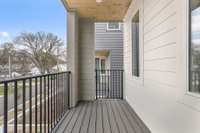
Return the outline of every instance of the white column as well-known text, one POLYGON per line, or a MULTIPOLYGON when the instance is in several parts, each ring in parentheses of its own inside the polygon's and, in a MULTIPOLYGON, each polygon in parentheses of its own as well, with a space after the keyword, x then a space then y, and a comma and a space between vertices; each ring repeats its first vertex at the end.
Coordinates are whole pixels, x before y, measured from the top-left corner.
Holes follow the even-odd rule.
POLYGON ((77 104, 78 100, 78 17, 76 12, 68 12, 67 15, 67 22, 68 20, 67 27, 67 60, 68 70, 71 71, 71 86, 70 97, 70 101, 71 107, 73 107, 77 104))
POLYGON ((94 100, 95 98, 95 57, 95 31, 94 26, 95 20, 92 18, 79 18, 79 96, 80 100, 94 100))

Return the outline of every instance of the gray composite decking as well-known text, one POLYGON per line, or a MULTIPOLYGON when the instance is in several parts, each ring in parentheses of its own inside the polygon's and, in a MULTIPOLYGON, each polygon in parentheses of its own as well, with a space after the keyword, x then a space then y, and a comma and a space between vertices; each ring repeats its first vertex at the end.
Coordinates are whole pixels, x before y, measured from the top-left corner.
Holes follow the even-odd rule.
POLYGON ((59 126, 55 132, 58 133, 151 133, 148 129, 128 104, 126 101, 122 100, 97 100, 93 102, 80 102, 77 107, 70 109, 66 114, 59 126))

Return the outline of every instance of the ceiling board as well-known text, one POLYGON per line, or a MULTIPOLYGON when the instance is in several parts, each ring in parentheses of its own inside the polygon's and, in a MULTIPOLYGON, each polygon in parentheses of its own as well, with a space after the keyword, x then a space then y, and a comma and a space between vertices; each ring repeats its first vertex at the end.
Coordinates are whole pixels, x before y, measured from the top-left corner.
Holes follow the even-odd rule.
POLYGON ((96 0, 65 0, 67 5, 68 10, 73 9, 75 9, 80 17, 93 17, 97 20, 95 21, 122 21, 127 11, 132 0, 103 0, 103 2, 99 3, 96 2, 96 0))

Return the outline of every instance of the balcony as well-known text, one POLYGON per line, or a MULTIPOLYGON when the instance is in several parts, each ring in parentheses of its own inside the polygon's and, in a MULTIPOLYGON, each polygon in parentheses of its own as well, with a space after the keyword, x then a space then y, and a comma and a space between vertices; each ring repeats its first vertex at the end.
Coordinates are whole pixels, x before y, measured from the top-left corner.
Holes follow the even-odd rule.
POLYGON ((58 124, 58 123, 65 113, 69 108, 70 81, 70 77, 71 73, 69 72, 63 72, 57 73, 35 76, 31 77, 25 77, 21 78, 2 81, 0 83, 1 90, 3 90, 3 95, 1 98, 1 102, 2 102, 0 111, 1 115, 0 120, 0 133, 30 133, 34 132, 38 133, 38 132, 42 133, 51 132, 58 124))
POLYGON ((74 107, 70 107, 71 72, 66 72, 49 74, 8 80, 0 82, 0 84, 3 89, 3 106, 1 112, 1 128, 0 132, 5 133, 46 133, 51 132, 60 133, 64 132, 69 133, 74 133, 78 132, 85 133, 112 133, 110 132, 119 133, 148 133, 150 132, 137 115, 123 98, 123 70, 96 70, 96 100, 92 101, 81 101, 74 107))
POLYGON ((97 100, 96 101, 90 102, 80 102, 77 107, 67 111, 67 112, 61 123, 55 132, 58 133, 150 133, 150 132, 147 128, 132 109, 125 100, 97 100))

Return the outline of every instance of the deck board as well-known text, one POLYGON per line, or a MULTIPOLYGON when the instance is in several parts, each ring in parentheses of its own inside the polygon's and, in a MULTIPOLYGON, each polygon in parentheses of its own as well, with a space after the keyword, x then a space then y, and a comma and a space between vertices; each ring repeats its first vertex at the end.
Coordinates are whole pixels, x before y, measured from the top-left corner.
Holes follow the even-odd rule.
POLYGON ((92 111, 89 125, 88 129, 88 133, 95 133, 96 131, 96 101, 94 102, 92 102, 92 111))
POLYGON ((134 132, 139 133, 143 133, 142 127, 141 129, 140 126, 135 118, 136 117, 133 117, 131 113, 133 113, 129 111, 128 108, 129 107, 126 107, 124 103, 120 102, 118 103, 123 111, 123 112, 126 116, 128 120, 131 125, 131 126, 134 131, 134 132))
POLYGON ((90 102, 87 103, 87 108, 84 119, 83 120, 82 127, 81 125, 80 133, 88 133, 88 129, 91 117, 92 109, 92 103, 90 102))
POLYGON ((120 115, 117 109, 116 110, 116 106, 112 105, 114 104, 114 102, 110 102, 111 109, 113 113, 113 115, 115 118, 116 123, 118 128, 118 131, 121 133, 128 133, 122 120, 120 117, 120 115))
POLYGON ((108 133, 112 133, 111 130, 110 122, 108 113, 106 105, 104 101, 100 102, 102 103, 101 107, 102 107, 103 116, 103 120, 104 132, 108 133))
POLYGON ((97 100, 93 102, 83 102, 79 103, 77 107, 72 109, 67 112, 63 121, 59 126, 56 132, 57 133, 151 133, 133 110, 128 104, 126 101, 120 100, 97 100))

